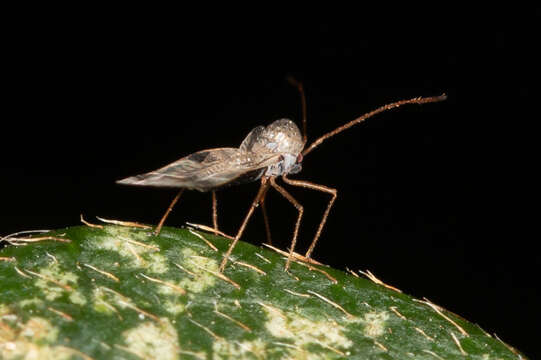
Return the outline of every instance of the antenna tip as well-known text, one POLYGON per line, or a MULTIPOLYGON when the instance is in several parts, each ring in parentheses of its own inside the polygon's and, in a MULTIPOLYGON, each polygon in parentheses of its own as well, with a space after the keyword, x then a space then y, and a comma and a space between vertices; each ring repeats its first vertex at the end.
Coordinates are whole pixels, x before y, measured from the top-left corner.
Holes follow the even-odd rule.
POLYGON ((447 95, 448 94, 444 93, 438 96, 437 96, 422 98, 423 97, 418 98, 420 104, 425 103, 438 102, 443 101, 447 99, 447 95))
POLYGON ((290 85, 291 85, 298 88, 302 88, 302 83, 300 82, 294 77, 290 75, 289 74, 286 78, 286 79, 290 85))

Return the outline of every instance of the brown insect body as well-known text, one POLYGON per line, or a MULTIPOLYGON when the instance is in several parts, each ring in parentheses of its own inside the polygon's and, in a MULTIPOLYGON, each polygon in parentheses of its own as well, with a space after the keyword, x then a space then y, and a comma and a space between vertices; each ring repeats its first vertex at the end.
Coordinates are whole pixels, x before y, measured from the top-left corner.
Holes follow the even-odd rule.
POLYGON ((202 192, 213 191, 213 212, 214 232, 219 233, 217 221, 217 203, 215 190, 228 186, 261 180, 261 185, 237 233, 224 256, 220 266, 220 272, 224 271, 227 262, 236 244, 242 235, 248 222, 256 207, 261 204, 268 238, 270 243, 270 233, 265 204, 265 198, 269 187, 274 188, 296 208, 298 212, 285 269, 289 268, 291 260, 296 256, 294 252, 300 224, 304 211, 303 207, 290 193, 275 181, 279 176, 285 184, 330 194, 330 198, 316 233, 303 259, 309 260, 323 229, 330 211, 337 197, 337 189, 302 180, 289 179, 286 175, 301 172, 303 158, 324 141, 377 114, 408 104, 422 104, 442 101, 446 99, 446 95, 422 98, 421 97, 389 103, 363 115, 321 136, 305 148, 307 136, 306 129, 306 104, 302 84, 290 78, 291 83, 298 88, 302 99, 303 127, 303 135, 294 122, 288 119, 277 120, 266 127, 258 126, 249 133, 238 148, 222 148, 203 150, 187 156, 162 168, 148 173, 127 178, 116 182, 122 184, 148 186, 181 188, 157 226, 155 232, 159 233, 165 220, 185 189, 194 189, 202 192))
POLYGON ((249 133, 238 148, 220 148, 203 150, 189 155, 159 169, 143 174, 116 181, 120 184, 161 187, 185 188, 205 192, 233 185, 256 181, 263 176, 278 176, 291 173, 297 173, 301 170, 300 155, 304 145, 300 131, 294 122, 288 119, 281 119, 275 121, 266 127, 258 126, 249 133))

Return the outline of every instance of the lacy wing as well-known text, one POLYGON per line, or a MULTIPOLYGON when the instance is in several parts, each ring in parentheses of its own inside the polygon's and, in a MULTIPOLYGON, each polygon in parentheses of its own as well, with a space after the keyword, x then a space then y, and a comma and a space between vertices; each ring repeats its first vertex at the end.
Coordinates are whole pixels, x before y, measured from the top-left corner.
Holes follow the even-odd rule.
POLYGON ((187 156, 161 168, 147 173, 130 177, 117 181, 120 184, 144 186, 167 187, 195 189, 201 191, 208 191, 231 185, 255 181, 263 175, 265 169, 277 159, 278 154, 266 153, 256 154, 233 148, 219 148, 203 150, 187 156))

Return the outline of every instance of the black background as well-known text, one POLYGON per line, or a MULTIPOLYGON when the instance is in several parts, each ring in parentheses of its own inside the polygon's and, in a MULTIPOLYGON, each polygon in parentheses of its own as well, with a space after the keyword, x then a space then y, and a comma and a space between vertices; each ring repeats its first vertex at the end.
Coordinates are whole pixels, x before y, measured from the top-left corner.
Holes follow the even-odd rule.
MULTIPOLYGON (((539 58, 535 55, 538 39, 539 8, 468 15, 469 10, 423 9, 415 11, 391 10, 376 18, 373 10, 347 10, 319 14, 283 12, 271 15, 266 10, 244 9, 247 14, 232 18, 226 10, 212 9, 213 16, 176 9, 85 9, 44 15, 39 9, 19 13, 9 30, 2 57, 9 65, 3 67, 3 100, 0 235, 28 229, 57 228, 78 224, 80 213, 95 223, 95 216, 156 224, 176 191, 172 190, 122 187, 114 183, 117 179, 152 170, 200 149, 238 145, 251 129, 285 116, 300 121, 299 95, 284 79, 291 74, 304 83, 308 102, 308 135, 311 140, 380 105, 401 99, 447 93, 450 99, 443 103, 410 106, 384 113, 323 143, 304 159, 302 172, 292 177, 338 188, 338 197, 313 257, 340 269, 369 269, 381 279, 417 297, 424 297, 461 315, 535 358, 534 339, 539 333, 538 237, 526 230, 536 220, 526 205, 535 201, 528 187, 528 169, 537 167, 538 161, 531 160, 536 135, 530 124, 539 120, 538 112, 527 110, 527 104, 535 105, 539 58)), ((234 235, 259 185, 254 183, 219 191, 220 228, 234 235)), ((329 198, 326 194, 287 187, 306 208, 297 248, 300 252, 308 246, 329 198)), ((180 227, 185 221, 210 224, 211 194, 187 191, 166 224, 180 227)), ((280 247, 287 248, 297 211, 277 193, 270 192, 268 202, 273 238, 280 247)), ((257 211, 243 238, 257 245, 265 240, 262 215, 257 211)))

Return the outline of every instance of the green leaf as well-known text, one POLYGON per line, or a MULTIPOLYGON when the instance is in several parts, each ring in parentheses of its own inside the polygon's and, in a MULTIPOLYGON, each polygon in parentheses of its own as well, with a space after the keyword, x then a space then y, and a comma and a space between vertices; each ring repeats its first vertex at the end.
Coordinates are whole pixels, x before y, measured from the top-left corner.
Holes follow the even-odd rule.
POLYGON ((101 228, 80 225, 38 236, 51 238, 9 246, 0 251, 0 359, 17 359, 32 355, 40 359, 297 359, 526 359, 521 354, 475 325, 427 301, 421 301, 381 284, 327 267, 293 262, 289 272, 284 271, 285 257, 270 250, 239 242, 223 275, 218 272, 218 266, 229 243, 227 239, 186 229, 164 228, 159 236, 153 236, 150 230, 108 225, 101 228), (204 239, 216 247, 217 252, 204 239))

